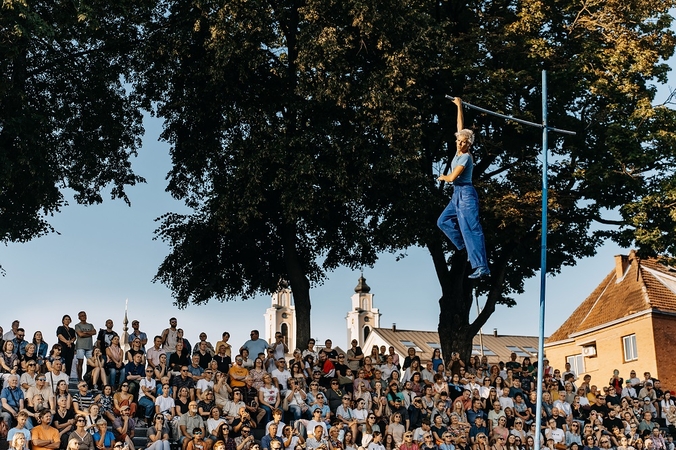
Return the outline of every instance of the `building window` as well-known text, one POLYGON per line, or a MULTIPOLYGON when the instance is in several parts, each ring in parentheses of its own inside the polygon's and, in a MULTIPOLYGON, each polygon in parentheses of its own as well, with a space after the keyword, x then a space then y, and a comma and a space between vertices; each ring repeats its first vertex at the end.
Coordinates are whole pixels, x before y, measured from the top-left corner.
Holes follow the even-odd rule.
POLYGON ((575 373, 576 377, 585 372, 584 363, 584 357, 581 353, 576 355, 569 356, 565 359, 571 366, 571 370, 575 373))
POLYGON ((509 351, 514 353, 519 357, 530 357, 531 355, 520 348, 516 346, 506 346, 506 347, 509 351))
POLYGON ((625 362, 630 361, 637 360, 638 358, 637 349, 636 336, 637 335, 633 334, 628 336, 623 337, 624 358, 625 362))
POLYGON ((415 352, 422 352, 422 349, 413 342, 408 340, 400 340, 400 342, 404 347, 409 348, 413 348, 417 351, 415 352))
POLYGON ((472 353, 474 355, 492 356, 498 356, 494 352, 487 347, 486 346, 482 346, 478 344, 473 344, 472 353), (483 352, 482 354, 482 350, 483 348, 483 352))

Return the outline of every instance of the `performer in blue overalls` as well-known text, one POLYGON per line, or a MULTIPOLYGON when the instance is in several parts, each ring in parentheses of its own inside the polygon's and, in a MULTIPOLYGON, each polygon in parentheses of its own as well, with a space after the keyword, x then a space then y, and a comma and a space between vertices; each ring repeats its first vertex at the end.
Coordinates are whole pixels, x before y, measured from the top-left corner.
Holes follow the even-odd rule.
POLYGON ((468 257, 474 271, 468 278, 475 279, 490 275, 488 267, 483 231, 479 221, 479 212, 478 195, 472 184, 473 158, 469 150, 474 141, 474 132, 464 127, 462 100, 455 96, 454 101, 458 108, 456 142, 456 154, 452 161, 450 174, 439 176, 438 180, 453 183, 454 189, 452 197, 448 205, 440 216, 437 222, 438 227, 445 233, 458 250, 467 249, 468 257))

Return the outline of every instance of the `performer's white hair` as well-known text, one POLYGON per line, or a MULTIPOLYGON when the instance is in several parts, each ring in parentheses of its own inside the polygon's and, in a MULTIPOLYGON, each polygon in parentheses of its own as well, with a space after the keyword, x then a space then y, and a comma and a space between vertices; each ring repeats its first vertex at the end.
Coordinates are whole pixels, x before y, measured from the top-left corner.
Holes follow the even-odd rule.
POLYGON ((459 137, 465 137, 471 145, 474 143, 475 136, 473 131, 469 129, 463 129, 455 133, 456 138, 459 137))

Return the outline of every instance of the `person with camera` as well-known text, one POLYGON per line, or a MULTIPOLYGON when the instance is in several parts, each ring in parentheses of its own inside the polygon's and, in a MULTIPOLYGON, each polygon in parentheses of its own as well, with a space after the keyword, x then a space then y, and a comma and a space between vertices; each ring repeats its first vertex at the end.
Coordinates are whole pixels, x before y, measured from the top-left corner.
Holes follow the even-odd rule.
POLYGON ((325 428, 320 425, 316 425, 313 430, 313 434, 306 439, 306 450, 314 450, 316 449, 321 450, 330 450, 329 442, 324 437, 325 428))
POLYGON ((245 429, 251 430, 256 427, 256 423, 251 417, 248 410, 248 407, 244 406, 239 409, 238 416, 234 419, 232 423, 232 427, 233 435, 236 437, 243 435, 245 429))

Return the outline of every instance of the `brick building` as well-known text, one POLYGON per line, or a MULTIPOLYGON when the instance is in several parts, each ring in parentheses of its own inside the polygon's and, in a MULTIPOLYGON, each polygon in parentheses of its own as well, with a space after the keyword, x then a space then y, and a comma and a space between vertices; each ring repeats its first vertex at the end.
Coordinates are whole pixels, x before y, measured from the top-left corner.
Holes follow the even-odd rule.
POLYGON ((649 371, 653 377, 661 379, 663 387, 676 388, 676 361, 672 352, 676 343, 676 269, 661 264, 653 259, 641 259, 632 251, 627 255, 615 256, 615 267, 561 326, 545 342, 545 352, 552 366, 562 369, 566 362, 570 362, 574 371, 580 375, 591 374, 593 383, 600 387, 607 385, 614 369, 618 369, 622 378, 627 379, 631 370, 635 370, 641 379, 644 371, 649 371))

